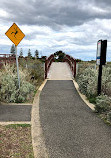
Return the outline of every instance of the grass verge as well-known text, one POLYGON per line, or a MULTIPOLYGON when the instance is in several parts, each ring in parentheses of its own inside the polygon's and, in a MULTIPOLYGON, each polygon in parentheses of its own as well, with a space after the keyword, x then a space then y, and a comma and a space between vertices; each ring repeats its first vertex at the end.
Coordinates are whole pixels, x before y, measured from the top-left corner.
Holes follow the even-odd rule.
POLYGON ((27 124, 10 124, 12 125, 1 126, 0 124, 0 158, 34 158, 33 150, 32 146, 31 131, 31 125, 27 124))

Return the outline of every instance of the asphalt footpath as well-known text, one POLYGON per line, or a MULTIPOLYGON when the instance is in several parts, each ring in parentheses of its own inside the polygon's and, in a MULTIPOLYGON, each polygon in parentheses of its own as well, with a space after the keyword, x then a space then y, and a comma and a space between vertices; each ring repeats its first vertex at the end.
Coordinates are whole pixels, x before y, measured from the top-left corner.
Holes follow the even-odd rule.
POLYGON ((78 94, 75 88, 72 80, 48 80, 40 95, 40 121, 43 132, 44 139, 45 143, 49 156, 49 158, 111 158, 111 127, 105 124, 82 100, 78 94))
POLYGON ((32 105, 0 105, 0 122, 4 122, 17 121, 31 121, 31 113, 32 105))

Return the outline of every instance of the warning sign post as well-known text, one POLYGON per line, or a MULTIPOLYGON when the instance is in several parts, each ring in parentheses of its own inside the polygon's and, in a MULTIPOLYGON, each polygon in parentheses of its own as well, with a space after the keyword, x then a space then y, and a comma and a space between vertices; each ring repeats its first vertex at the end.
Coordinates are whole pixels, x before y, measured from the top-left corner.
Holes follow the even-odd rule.
POLYGON ((15 45, 16 58, 17 72, 18 80, 19 88, 20 90, 20 84, 19 69, 18 59, 17 52, 17 46, 25 36, 25 35, 15 23, 13 23, 13 24, 8 30, 5 34, 6 34, 6 35, 15 45))

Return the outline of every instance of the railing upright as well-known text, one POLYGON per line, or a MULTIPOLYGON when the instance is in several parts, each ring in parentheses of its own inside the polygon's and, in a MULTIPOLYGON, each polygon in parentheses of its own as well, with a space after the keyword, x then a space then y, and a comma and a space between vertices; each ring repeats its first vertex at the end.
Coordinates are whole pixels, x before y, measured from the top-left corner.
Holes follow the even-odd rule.
POLYGON ((45 80, 47 77, 47 72, 48 74, 47 69, 47 58, 45 61, 45 80))
POLYGON ((75 59, 74 66, 74 79, 76 76, 76 61, 75 59))
POLYGON ((72 74, 75 79, 76 76, 76 59, 75 59, 72 57, 68 55, 65 55, 64 60, 66 62, 69 64, 72 74))
POLYGON ((46 80, 47 76, 49 69, 51 65, 54 60, 54 54, 51 54, 47 59, 46 57, 45 64, 45 78, 46 80))

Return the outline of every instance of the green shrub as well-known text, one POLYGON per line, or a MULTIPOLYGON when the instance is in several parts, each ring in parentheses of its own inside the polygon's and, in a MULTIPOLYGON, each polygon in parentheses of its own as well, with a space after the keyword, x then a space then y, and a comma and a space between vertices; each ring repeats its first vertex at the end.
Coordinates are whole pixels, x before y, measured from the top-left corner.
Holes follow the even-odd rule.
POLYGON ((29 94, 33 93, 34 89, 34 87, 31 83, 30 84, 27 80, 29 73, 28 71, 24 70, 21 69, 21 66, 19 71, 20 75, 20 88, 19 90, 18 83, 17 72, 16 67, 15 65, 11 65, 7 64, 8 65, 4 65, 4 69, 0 74, 0 100, 4 102, 23 102, 27 101, 27 98, 29 94))
MULTIPOLYGON (((30 59, 24 60, 26 59, 22 59, 20 60, 20 64, 23 72, 24 70, 24 69, 28 72, 27 79, 27 81, 31 83, 35 86, 37 86, 41 84, 41 83, 44 79, 44 64, 42 63, 37 59, 30 59)), ((23 75, 22 73, 21 77, 23 75)))
POLYGON ((105 112, 110 110, 111 106, 110 107, 111 102, 111 98, 106 95, 101 95, 97 97, 96 100, 95 111, 99 113, 105 112))
POLYGON ((1 86, 0 93, 1 101, 10 102, 25 102, 27 99, 27 95, 32 92, 34 91, 34 86, 28 82, 23 80, 21 80, 21 86, 19 90, 18 85, 18 81, 17 76, 13 76, 15 75, 11 76, 10 74, 6 74, 2 76, 1 80, 2 82, 1 81, 1 86))
POLYGON ((111 96, 111 67, 109 67, 103 66, 103 70, 102 79, 102 89, 103 93, 109 96, 111 96))
POLYGON ((90 68, 86 68, 78 77, 77 75, 77 79, 76 79, 79 85, 79 89, 81 93, 82 93, 88 97, 92 97, 97 95, 97 71, 95 69, 88 67, 90 68))
POLYGON ((4 65, 4 67, 0 73, 0 101, 7 102, 17 102, 17 103, 21 102, 32 101, 35 90, 37 89, 42 82, 44 78, 44 69, 43 65, 39 60, 35 60, 29 59, 27 61, 24 59, 23 58, 19 64, 19 68, 20 82, 20 88, 19 90, 18 86, 17 69, 15 64, 11 65, 10 64, 4 65), (26 69, 26 65, 27 63, 27 67, 26 69))
MULTIPOLYGON (((94 65, 91 66, 91 65, 86 64, 82 63, 84 64, 79 64, 79 70, 78 74, 76 78, 77 83, 78 81, 80 91, 88 97, 90 97, 92 95, 97 95, 97 90, 98 74, 98 67, 97 65, 97 70, 94 69, 94 65), (87 65, 87 69, 86 67, 87 65)), ((103 65, 102 78, 102 92, 107 95, 111 97, 111 66, 109 66, 105 65, 104 67, 103 65)))

